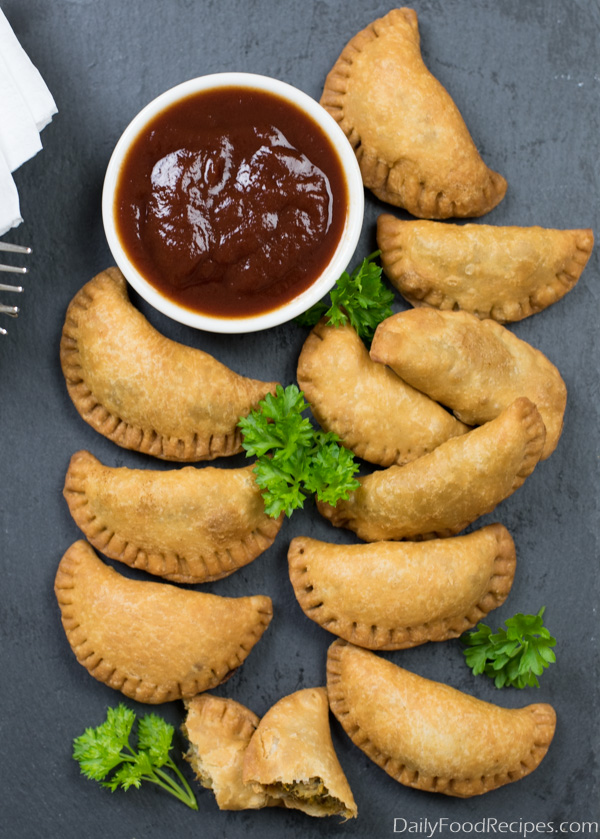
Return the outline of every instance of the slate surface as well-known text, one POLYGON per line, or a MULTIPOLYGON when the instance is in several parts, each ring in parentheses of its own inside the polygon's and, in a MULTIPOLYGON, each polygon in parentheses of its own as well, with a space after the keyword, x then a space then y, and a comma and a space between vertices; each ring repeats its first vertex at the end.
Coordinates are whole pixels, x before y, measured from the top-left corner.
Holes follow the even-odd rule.
MULTIPOLYGON (((513 834, 543 836, 564 821, 598 820, 598 681, 597 630, 598 580, 598 252, 575 290, 554 307, 511 328, 556 362, 570 390, 564 432, 556 453, 538 467, 525 486, 479 524, 500 519, 514 535, 518 554, 517 578, 507 603, 489 618, 495 627, 517 611, 533 612, 546 605, 547 623, 558 638, 558 663, 544 676, 540 690, 498 692, 484 677, 473 678, 455 641, 386 655, 406 667, 508 707, 548 700, 558 711, 557 734, 547 757, 534 775, 486 796, 464 801, 402 788, 354 747, 334 719, 333 740, 359 806, 359 819, 341 827, 336 819, 315 820, 296 812, 219 813, 210 792, 198 790, 199 815, 152 788, 112 795, 81 776, 70 755, 72 738, 103 719, 107 704, 117 704, 121 695, 95 681, 77 663, 66 642, 53 593, 53 580, 60 555, 79 535, 61 496, 65 470, 72 452, 86 447, 107 464, 162 468, 149 459, 120 449, 94 432, 77 415, 67 395, 58 360, 58 345, 65 309, 73 294, 93 275, 112 263, 101 225, 100 198, 104 169, 120 132, 140 108, 166 88, 196 75, 234 69, 273 75, 319 98, 325 75, 348 39, 389 7, 378 2, 241 0, 128 0, 3 0, 2 8, 54 94, 60 112, 42 135, 45 150, 16 173, 25 223, 6 238, 35 248, 20 317, 0 341, 1 559, 0 653, 1 835, 10 839, 101 837, 152 839, 174 835, 217 837, 324 836, 387 837, 415 822, 413 833, 428 834, 424 820, 448 819, 442 835, 489 835, 499 832, 483 818, 511 821, 513 834)), ((485 219, 485 223, 598 228, 599 45, 600 13, 598 2, 546 0, 417 0, 425 62, 454 97, 486 162, 505 175, 510 185, 505 200, 485 219)), ((309 508, 285 524, 274 546, 245 570, 206 588, 222 595, 264 592, 273 597, 276 618, 246 664, 217 693, 235 698, 262 714, 280 697, 299 688, 323 683, 326 649, 333 638, 299 611, 287 576, 286 547, 294 534, 351 542, 352 534, 336 531, 309 508)), ((162 317, 132 295, 152 323, 166 335, 212 353, 236 370, 257 377, 292 382, 305 331, 294 324, 247 336, 222 337, 198 332, 162 317)), ((375 218, 385 207, 368 194, 364 231, 355 260, 374 250, 375 218)), ((180 702, 159 709, 176 726, 183 718, 180 702)), ((242 465, 241 457, 219 466, 242 465)))

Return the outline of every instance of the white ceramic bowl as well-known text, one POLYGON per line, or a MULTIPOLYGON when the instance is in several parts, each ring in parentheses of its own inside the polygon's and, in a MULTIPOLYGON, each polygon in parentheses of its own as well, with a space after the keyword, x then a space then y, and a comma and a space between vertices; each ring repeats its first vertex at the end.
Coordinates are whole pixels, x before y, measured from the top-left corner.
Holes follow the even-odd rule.
POLYGON ((167 91, 152 101, 135 117, 122 134, 111 156, 105 176, 102 199, 102 212, 104 227, 109 246, 117 265, 137 292, 153 306, 166 315, 184 324, 207 331, 225 333, 241 333, 266 329, 288 321, 305 311, 327 294, 352 258, 361 232, 364 209, 364 189, 358 164, 353 150, 343 132, 333 118, 314 100, 303 92, 284 82, 256 74, 231 72, 203 76, 183 83, 167 91), (158 114, 180 100, 200 91, 213 90, 221 87, 242 87, 267 91, 286 99, 307 113, 323 130, 336 150, 345 175, 348 193, 348 213, 339 243, 330 261, 312 285, 290 301, 272 311, 252 316, 231 318, 198 313, 177 304, 163 295, 145 279, 129 259, 117 235, 114 213, 114 196, 120 169, 131 145, 146 125, 158 114))

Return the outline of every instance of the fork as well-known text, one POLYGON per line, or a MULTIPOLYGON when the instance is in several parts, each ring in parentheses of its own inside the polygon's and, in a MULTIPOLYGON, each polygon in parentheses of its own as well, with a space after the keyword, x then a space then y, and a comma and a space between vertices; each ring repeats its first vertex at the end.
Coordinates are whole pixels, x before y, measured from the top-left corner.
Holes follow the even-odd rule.
MULTIPOLYGON (((0 251, 12 253, 29 254, 33 251, 29 247, 0 242, 0 251)), ((8 272, 20 274, 26 274, 29 270, 25 267, 0 264, 0 272, 8 272)), ((19 306, 11 306, 0 303, 0 314, 5 314, 14 317, 18 316, 19 310, 19 306)), ((0 283, 0 291, 15 292, 19 293, 23 291, 23 286, 17 286, 8 284, 0 283)), ((7 330, 0 326, 0 334, 7 334, 7 330)))

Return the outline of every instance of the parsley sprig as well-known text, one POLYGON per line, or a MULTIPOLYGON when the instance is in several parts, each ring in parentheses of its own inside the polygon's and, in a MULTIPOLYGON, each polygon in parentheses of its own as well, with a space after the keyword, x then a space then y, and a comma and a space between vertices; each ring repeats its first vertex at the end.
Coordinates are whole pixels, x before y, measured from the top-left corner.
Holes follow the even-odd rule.
POLYGON ((519 688, 532 687, 539 687, 538 677, 556 658, 553 649, 557 641, 543 624, 544 606, 536 615, 527 615, 520 613, 505 621, 506 629, 500 628, 495 635, 487 625, 479 623, 476 629, 462 637, 468 647, 463 651, 467 662, 474 675, 483 673, 493 679, 497 688, 512 686, 519 688))
POLYGON ((373 261, 381 252, 377 251, 368 256, 351 274, 343 273, 330 293, 330 307, 322 300, 295 319, 300 325, 312 327, 325 315, 331 325, 340 326, 350 322, 358 334, 367 344, 371 343, 377 325, 393 314, 390 305, 394 298, 394 293, 383 285, 381 278, 382 268, 373 261))
POLYGON ((334 505, 340 499, 346 499, 350 491, 358 487, 358 482, 353 476, 359 468, 352 453, 340 445, 337 435, 316 430, 305 413, 309 407, 302 392, 294 384, 284 388, 278 384, 275 396, 269 394, 259 403, 259 407, 238 423, 243 433, 243 447, 248 457, 256 455, 257 461, 254 470, 257 484, 262 489, 267 515, 277 518, 283 511, 289 517, 295 509, 303 507, 306 497, 315 493, 319 499, 334 505))
POLYGON ((158 785, 194 810, 198 809, 195 797, 187 782, 169 754, 175 729, 156 714, 148 714, 140 718, 138 724, 138 751, 130 746, 130 736, 136 716, 135 712, 121 703, 115 708, 108 707, 106 721, 96 728, 86 728, 85 733, 74 739, 73 757, 80 765, 82 774, 114 792, 119 786, 126 790, 133 786, 139 789, 142 781, 148 781, 158 785), (176 781, 165 769, 171 770, 180 782, 176 781), (112 778, 105 780, 113 772, 112 778))

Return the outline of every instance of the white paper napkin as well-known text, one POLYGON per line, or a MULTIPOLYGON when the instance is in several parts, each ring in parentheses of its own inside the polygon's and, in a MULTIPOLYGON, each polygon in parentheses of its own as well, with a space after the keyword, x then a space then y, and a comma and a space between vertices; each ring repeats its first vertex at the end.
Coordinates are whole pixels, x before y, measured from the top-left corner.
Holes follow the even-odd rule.
POLYGON ((2 49, 0 45, 0 150, 11 172, 18 168, 41 150, 42 146, 39 132, 31 112, 26 101, 14 81, 10 70, 2 54, 2 49))
POLYGON ((19 225, 23 220, 20 214, 20 209, 18 192, 13 177, 3 156, 0 154, 0 236, 8 230, 19 225))
POLYGON ((11 172, 33 156, 42 148, 39 132, 51 119, 57 109, 53 98, 39 73, 19 43, 2 10, 0 10, 0 235, 21 223, 18 194, 11 172))
POLYGON ((58 110, 51 94, 37 69, 29 58, 19 42, 3 12, 0 9, 0 54, 6 62, 14 80, 29 108, 39 132, 50 122, 52 117, 58 110))

